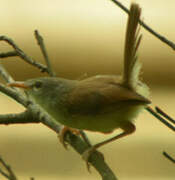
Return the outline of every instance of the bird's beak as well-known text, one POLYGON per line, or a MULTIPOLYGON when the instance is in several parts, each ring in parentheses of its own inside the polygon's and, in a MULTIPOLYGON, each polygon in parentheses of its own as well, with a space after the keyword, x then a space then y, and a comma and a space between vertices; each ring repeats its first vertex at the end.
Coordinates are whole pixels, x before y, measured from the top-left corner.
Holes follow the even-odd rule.
POLYGON ((30 87, 30 86, 25 84, 25 82, 15 81, 17 82, 8 83, 7 85, 11 87, 15 87, 25 89, 29 89, 30 87))

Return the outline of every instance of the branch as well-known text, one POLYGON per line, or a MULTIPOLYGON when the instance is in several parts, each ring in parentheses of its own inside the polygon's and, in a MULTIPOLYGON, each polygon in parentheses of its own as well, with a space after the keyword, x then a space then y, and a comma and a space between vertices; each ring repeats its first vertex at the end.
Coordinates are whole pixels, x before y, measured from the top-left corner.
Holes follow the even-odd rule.
POLYGON ((158 113, 164 117, 173 124, 175 124, 175 120, 166 113, 161 109, 160 108, 156 106, 155 108, 158 113))
POLYGON ((5 162, 0 156, 0 164, 2 164, 2 165, 5 169, 7 172, 8 173, 4 172, 0 167, 0 174, 3 174, 1 175, 8 179, 11 180, 17 180, 17 177, 16 176, 9 165, 5 163, 5 162))
POLYGON ((4 82, 12 83, 10 82, 14 82, 14 80, 10 74, 6 71, 2 64, 0 64, 0 73, 1 77, 6 81, 4 82))
POLYGON ((174 126, 165 119, 162 117, 155 111, 150 107, 147 107, 146 110, 150 113, 155 117, 157 118, 155 119, 157 119, 169 128, 174 131, 175 131, 175 126, 174 126))
POLYGON ((11 51, 4 53, 0 53, 0 58, 4 58, 11 57, 18 56, 18 53, 15 51, 11 51))
MULTIPOLYGON (((174 126, 171 124, 172 123, 175 124, 175 120, 168 115, 166 114, 168 113, 166 113, 158 107, 156 106, 155 108, 157 112, 156 112, 150 107, 147 108, 148 112, 149 112, 159 120, 165 125, 172 130, 175 131, 175 126, 174 126), (165 118, 163 118, 159 115, 161 115, 165 118), (172 122, 170 124, 169 121, 172 122)), ((164 151, 163 150, 163 155, 172 162, 175 163, 175 159, 170 156, 169 154, 164 151)))
MULTIPOLYGON (((22 91, 17 88, 10 88, 0 83, 0 92, 2 92, 15 100, 21 104, 25 106, 27 106, 28 102, 28 101, 22 92, 22 91)), ((0 64, 0 75, 7 83, 14 82, 14 79, 12 77, 6 70, 2 64, 0 64)))
POLYGON ((163 154, 165 157, 173 163, 175 163, 175 159, 170 156, 169 154, 164 151, 163 154))
POLYGON ((21 113, 15 114, 1 114, 0 117, 0 124, 3 125, 21 124, 36 123, 41 123, 41 121, 40 121, 36 118, 35 118, 32 116, 30 111, 26 110, 26 111, 21 113))
POLYGON ((39 31, 37 30, 35 30, 34 33, 35 36, 38 44, 42 53, 48 68, 47 67, 48 71, 48 74, 51 76, 55 76, 55 74, 52 69, 51 64, 51 62, 48 56, 48 53, 47 53, 43 38, 42 37, 39 33, 39 31))
MULTIPOLYGON (((158 38, 160 40, 166 44, 174 50, 175 50, 175 43, 169 40, 165 37, 161 35, 154 30, 146 24, 141 20, 139 20, 140 25, 143 27, 154 36, 158 38)), ((128 14, 130 13, 129 9, 128 9, 121 3, 117 0, 111 0, 111 1, 121 8, 123 10, 128 14)))
MULTIPOLYGON (((175 120, 166 113, 161 109, 159 107, 155 107, 156 111, 161 115, 164 117, 173 124, 175 124, 175 120)), ((175 163, 175 159, 168 154, 167 152, 163 151, 163 155, 172 162, 175 163)), ((174 127, 175 129, 175 126, 174 127)))
POLYGON ((28 106, 26 105, 30 102, 26 100, 24 94, 23 96, 22 92, 20 93, 15 90, 11 88, 9 88, 4 85, 0 83, 0 92, 1 92, 12 98, 18 102, 19 103, 23 105, 24 106, 28 106))
MULTIPOLYGON (((40 72, 48 72, 48 68, 45 66, 37 62, 30 57, 19 48, 13 40, 5 36, 0 36, 0 41, 4 41, 8 43, 11 47, 12 46, 15 51, 16 52, 18 56, 26 62, 36 67, 42 71, 40 72)), ((5 55, 5 53, 0 54, 0 57, 3 56, 9 57, 6 55, 10 53, 8 51, 5 55)), ((9 55, 12 56, 12 53, 9 55)), ((17 55, 14 52, 15 56, 17 55)))

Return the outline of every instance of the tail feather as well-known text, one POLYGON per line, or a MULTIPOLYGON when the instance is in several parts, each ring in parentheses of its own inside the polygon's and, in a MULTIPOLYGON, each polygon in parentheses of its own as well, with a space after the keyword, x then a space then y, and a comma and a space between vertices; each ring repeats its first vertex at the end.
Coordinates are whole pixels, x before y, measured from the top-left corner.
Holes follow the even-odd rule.
POLYGON ((138 4, 134 3, 132 3, 130 9, 130 13, 128 19, 126 34, 125 44, 124 57, 124 67, 123 82, 126 87, 133 89, 135 89, 138 81, 139 81, 139 75, 141 67, 141 65, 138 61, 137 55, 137 51, 141 41, 142 37, 139 33, 139 21, 141 13, 141 9, 138 4))

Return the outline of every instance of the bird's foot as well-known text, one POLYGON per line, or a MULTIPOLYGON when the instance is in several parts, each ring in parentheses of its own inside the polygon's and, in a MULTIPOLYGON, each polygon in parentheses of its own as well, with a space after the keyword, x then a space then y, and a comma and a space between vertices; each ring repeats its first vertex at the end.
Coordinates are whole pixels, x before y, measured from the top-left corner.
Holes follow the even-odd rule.
POLYGON ((65 141, 65 137, 68 132, 70 132, 76 135, 80 135, 80 131, 76 129, 71 128, 66 126, 62 126, 62 127, 59 133, 58 137, 61 143, 62 145, 63 143, 64 148, 67 149, 69 149, 67 147, 67 143, 65 141))
POLYGON ((86 165, 88 171, 90 172, 90 166, 89 159, 91 155, 95 150, 93 147, 94 146, 91 147, 84 151, 82 155, 82 159, 85 161, 86 165))
POLYGON ((97 155, 102 157, 104 161, 104 157, 102 153, 98 151, 96 151, 96 147, 95 146, 91 146, 91 147, 84 151, 82 155, 82 157, 86 164, 87 168, 88 171, 91 172, 90 169, 90 162, 89 161, 92 153, 99 153, 97 155))

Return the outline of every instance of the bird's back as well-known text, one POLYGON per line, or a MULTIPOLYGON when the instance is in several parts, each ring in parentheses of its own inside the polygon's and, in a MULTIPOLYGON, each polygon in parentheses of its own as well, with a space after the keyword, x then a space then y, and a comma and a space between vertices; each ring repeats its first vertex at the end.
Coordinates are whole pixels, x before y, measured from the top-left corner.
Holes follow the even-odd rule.
POLYGON ((68 99, 67 97, 69 107, 68 108, 70 113, 79 115, 77 114, 86 115, 94 115, 107 113, 111 111, 115 111, 115 107, 125 106, 125 104, 131 104, 131 106, 136 105, 141 105, 149 103, 149 100, 133 91, 122 86, 122 83, 119 76, 109 75, 103 75, 101 76, 100 75, 92 77, 79 81, 72 91, 69 94, 68 99))

